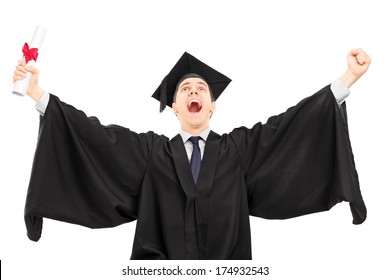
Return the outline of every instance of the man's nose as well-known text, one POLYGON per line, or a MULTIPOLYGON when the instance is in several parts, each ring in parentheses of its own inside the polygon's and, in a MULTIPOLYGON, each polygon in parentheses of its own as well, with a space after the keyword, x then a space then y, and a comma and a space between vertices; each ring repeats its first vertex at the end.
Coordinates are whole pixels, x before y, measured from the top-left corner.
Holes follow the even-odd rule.
POLYGON ((190 93, 190 95, 194 94, 198 94, 196 88, 191 88, 189 95, 190 93))

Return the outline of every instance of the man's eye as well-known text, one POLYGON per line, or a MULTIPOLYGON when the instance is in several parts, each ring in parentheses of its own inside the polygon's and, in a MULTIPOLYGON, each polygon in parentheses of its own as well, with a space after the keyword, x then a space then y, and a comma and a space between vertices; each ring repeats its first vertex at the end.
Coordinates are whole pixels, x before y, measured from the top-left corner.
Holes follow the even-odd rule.
POLYGON ((188 91, 190 89, 187 87, 185 87, 181 90, 184 91, 188 91))
POLYGON ((201 86, 198 90, 202 92, 206 90, 202 87, 201 86))

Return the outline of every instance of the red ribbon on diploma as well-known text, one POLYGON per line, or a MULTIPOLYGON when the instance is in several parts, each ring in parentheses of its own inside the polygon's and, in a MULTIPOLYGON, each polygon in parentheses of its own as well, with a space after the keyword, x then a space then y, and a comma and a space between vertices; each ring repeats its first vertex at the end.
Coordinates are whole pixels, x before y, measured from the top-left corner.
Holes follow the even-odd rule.
POLYGON ((22 50, 27 64, 30 60, 32 60, 37 61, 38 53, 38 49, 36 48, 32 48, 30 49, 27 43, 25 43, 22 50))

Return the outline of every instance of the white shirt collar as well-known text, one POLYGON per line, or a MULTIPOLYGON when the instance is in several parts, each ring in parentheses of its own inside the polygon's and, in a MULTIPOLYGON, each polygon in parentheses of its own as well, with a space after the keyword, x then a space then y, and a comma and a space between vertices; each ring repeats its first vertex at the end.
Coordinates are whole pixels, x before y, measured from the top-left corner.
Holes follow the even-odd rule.
POLYGON ((198 135, 192 135, 189 133, 183 130, 182 129, 179 133, 181 136, 184 143, 186 143, 190 137, 195 136, 199 136, 205 141, 206 141, 208 136, 210 132, 211 131, 209 127, 204 130, 198 135))

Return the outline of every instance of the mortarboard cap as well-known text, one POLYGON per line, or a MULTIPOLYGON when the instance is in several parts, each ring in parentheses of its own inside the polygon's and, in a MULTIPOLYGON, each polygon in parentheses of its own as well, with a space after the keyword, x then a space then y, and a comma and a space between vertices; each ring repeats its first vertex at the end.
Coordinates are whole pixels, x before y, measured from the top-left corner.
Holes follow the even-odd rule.
POLYGON ((178 82, 181 81, 182 77, 188 74, 196 74, 201 76, 207 83, 211 89, 212 92, 215 99, 217 99, 232 80, 220 73, 204 63, 193 56, 186 52, 181 56, 181 57, 176 64, 169 73, 163 80, 152 96, 160 102, 160 113, 164 110, 167 104, 170 108, 173 102, 173 98, 175 93, 178 82))

